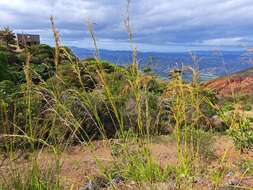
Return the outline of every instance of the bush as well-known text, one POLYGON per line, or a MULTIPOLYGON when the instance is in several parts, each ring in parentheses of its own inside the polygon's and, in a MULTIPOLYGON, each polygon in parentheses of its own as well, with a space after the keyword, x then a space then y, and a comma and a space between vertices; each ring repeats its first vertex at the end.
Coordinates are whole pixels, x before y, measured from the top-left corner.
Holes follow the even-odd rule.
POLYGON ((9 177, 11 179, 7 181, 6 180, 4 184, 0 184, 0 190, 7 190, 11 189, 20 190, 59 190, 63 188, 58 184, 59 173, 55 168, 51 168, 46 170, 44 170, 38 166, 38 163, 33 163, 30 165, 32 166, 27 169, 22 168, 22 170, 18 168, 14 171, 11 171, 11 173, 9 177))
POLYGON ((247 103, 244 107, 243 105, 243 110, 246 111, 251 111, 252 110, 252 106, 248 104, 247 103))
POLYGON ((7 80, 0 82, 0 99, 2 99, 6 102, 10 102, 12 101, 14 97, 13 96, 15 93, 19 91, 19 86, 15 85, 15 83, 11 81, 7 80))
POLYGON ((152 72, 152 69, 149 67, 144 67, 143 70, 144 73, 148 73, 152 72))
POLYGON ((162 94, 165 88, 165 87, 164 83, 159 82, 157 79, 151 79, 150 81, 149 79, 147 86, 147 90, 150 92, 154 92, 154 93, 159 95, 162 94))
POLYGON ((164 182, 168 181, 170 177, 174 174, 176 170, 175 167, 168 165, 166 167, 162 168, 158 162, 152 157, 150 152, 151 151, 146 148, 140 148, 136 150, 125 150, 126 147, 121 146, 123 145, 118 145, 117 150, 121 152, 115 155, 118 157, 115 159, 118 161, 114 163, 114 167, 109 169, 109 171, 107 171, 107 175, 110 176, 120 176, 127 180, 132 180, 136 182, 148 182, 153 183, 164 182))
POLYGON ((108 62, 104 61, 101 62, 103 69, 106 71, 104 72, 110 73, 114 72, 116 70, 116 66, 108 62))
POLYGON ((78 76, 73 65, 69 64, 60 65, 60 68, 61 73, 64 83, 65 88, 70 88, 77 89, 81 90, 82 87, 84 87, 86 91, 91 91, 94 89, 95 89, 97 82, 95 78, 92 73, 89 73, 86 68, 85 69, 83 65, 80 65, 79 70, 80 68, 80 78, 78 78, 78 76), (82 80, 82 84, 81 82, 82 80))
POLYGON ((217 157, 215 156, 213 146, 214 140, 215 142, 214 136, 211 132, 202 130, 203 129, 195 129, 190 127, 192 126, 187 126, 180 131, 180 136, 181 142, 180 142, 182 146, 188 145, 189 150, 194 148, 194 152, 198 152, 201 159, 202 159, 205 161, 209 161, 217 157))
POLYGON ((162 99, 161 108, 163 112, 167 114, 168 122, 169 120, 168 126, 175 126, 176 122, 178 124, 177 127, 182 127, 187 125, 191 125, 192 127, 206 129, 210 129, 211 127, 210 118, 216 114, 216 110, 214 106, 217 101, 215 95, 207 91, 200 86, 198 87, 193 86, 190 84, 185 83, 180 79, 174 79, 168 84, 161 97, 162 99))
POLYGON ((222 109, 224 112, 233 111, 235 109, 233 105, 229 103, 225 103, 227 104, 224 104, 222 109))
POLYGON ((250 122, 247 120, 242 120, 233 127, 231 127, 228 131, 228 135, 231 136, 233 140, 236 147, 237 148, 243 152, 244 150, 248 150, 252 148, 253 144, 253 129, 250 125, 250 122))
POLYGON ((8 59, 8 55, 5 53, 0 52, 0 81, 7 80, 12 80, 12 74, 10 72, 10 67, 8 63, 9 62, 8 59))

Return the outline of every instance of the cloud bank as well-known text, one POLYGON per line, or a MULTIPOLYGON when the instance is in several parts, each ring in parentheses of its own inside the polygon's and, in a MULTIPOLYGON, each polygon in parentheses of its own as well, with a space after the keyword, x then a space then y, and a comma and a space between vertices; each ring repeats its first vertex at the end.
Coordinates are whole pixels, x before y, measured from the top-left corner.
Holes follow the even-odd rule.
MULTIPOLYGON (((189 49, 211 49, 215 48, 226 49, 232 49, 244 46, 253 46, 253 0, 159 0, 140 0, 136 1, 132 0, 130 10, 131 24, 134 34, 134 39, 139 49, 146 51, 183 51, 189 49)), ((51 14, 55 17, 58 30, 60 31, 63 43, 70 46, 91 47, 91 42, 86 31, 85 20, 90 19, 94 24, 94 28, 98 43, 101 48, 112 49, 129 49, 128 38, 123 23, 126 5, 126 1, 122 0, 21 0, 0 0, 0 27, 9 26, 16 32, 39 33, 44 43, 53 44, 49 18, 51 14)))

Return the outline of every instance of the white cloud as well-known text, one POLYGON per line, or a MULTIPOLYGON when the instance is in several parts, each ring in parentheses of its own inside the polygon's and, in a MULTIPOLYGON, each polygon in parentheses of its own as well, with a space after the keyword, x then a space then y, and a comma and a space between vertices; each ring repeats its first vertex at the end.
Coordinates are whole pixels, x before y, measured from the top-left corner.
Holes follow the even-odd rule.
POLYGON ((241 37, 237 37, 233 38, 222 38, 212 39, 206 40, 201 43, 202 45, 215 46, 233 46, 242 44, 242 42, 243 38, 241 37))
MULTIPOLYGON (((131 16, 133 29, 136 41, 140 44, 146 44, 147 47, 162 47, 168 44, 182 46, 183 44, 195 46, 197 45, 204 46, 239 46, 241 42, 252 38, 253 24, 253 0, 155 0, 140 0, 136 1, 132 0, 131 9, 131 16)), ((127 36, 123 26, 123 21, 126 2, 122 0, 28 0, 0 0, 0 27, 8 25, 18 31, 39 31, 44 39, 49 40, 51 36, 49 19, 50 15, 55 15, 57 26, 66 42, 70 44, 76 44, 88 36, 85 30, 85 18, 90 18, 95 24, 94 26, 98 39, 104 47, 108 46, 112 47, 114 42, 120 41, 122 48, 127 40, 127 36)), ((145 45, 141 46, 145 49, 145 45)))

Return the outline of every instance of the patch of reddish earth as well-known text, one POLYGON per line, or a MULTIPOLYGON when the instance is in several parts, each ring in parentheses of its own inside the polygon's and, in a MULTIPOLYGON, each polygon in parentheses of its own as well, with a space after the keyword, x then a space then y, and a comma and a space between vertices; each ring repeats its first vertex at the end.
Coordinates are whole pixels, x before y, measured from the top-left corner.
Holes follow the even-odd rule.
POLYGON ((245 94, 249 94, 253 93, 253 74, 247 74, 243 75, 233 75, 229 77, 224 77, 208 81, 202 84, 203 86, 204 87, 213 91, 217 94, 221 96, 230 96, 234 94, 235 93, 245 94))
MULTIPOLYGON (((105 167, 109 167, 113 163, 113 159, 108 141, 96 141, 93 148, 89 146, 72 146, 62 153, 61 160, 61 180, 67 190, 72 185, 72 189, 78 189, 86 184, 92 176, 96 176, 100 175, 100 170, 98 166, 97 160, 100 160, 100 164, 105 167)), ((224 166, 226 170, 222 184, 228 184, 232 180, 240 180, 240 186, 253 187, 253 176, 243 176, 238 166, 239 161, 244 157, 245 158, 253 160, 253 153, 252 151, 247 154, 241 154, 235 149, 232 141, 228 138, 224 136, 216 137, 214 145, 214 151, 217 158, 210 161, 210 163, 205 163, 205 174, 199 174, 196 181, 191 188, 185 187, 186 189, 207 190, 212 189, 211 186, 212 182, 210 179, 210 172, 221 169, 224 166), (220 164, 222 159, 224 156, 224 163, 220 164)), ((177 147, 175 141, 171 136, 161 136, 154 140, 148 147, 149 147, 154 158, 164 167, 168 165, 177 165, 177 147)), ((42 151, 39 155, 39 163, 41 163, 42 168, 47 168, 53 164, 54 157, 53 154, 48 151, 42 151)), ((131 181, 126 183, 121 183, 116 186, 116 189, 124 190, 151 189, 148 184, 137 185, 136 183, 131 181)), ((171 183, 156 183, 158 184, 153 184, 157 190, 166 190, 175 189, 171 183)), ((28 162, 23 158, 19 160, 19 163, 23 169, 28 162)), ((0 173, 6 172, 6 165, 10 163, 6 162, 0 169, 0 173)))

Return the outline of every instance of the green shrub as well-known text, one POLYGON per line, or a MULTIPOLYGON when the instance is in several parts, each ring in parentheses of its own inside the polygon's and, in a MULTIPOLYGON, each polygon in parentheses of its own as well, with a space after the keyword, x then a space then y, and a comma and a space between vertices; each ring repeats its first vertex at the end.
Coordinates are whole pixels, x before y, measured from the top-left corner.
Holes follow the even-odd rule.
POLYGON ((253 122, 253 118, 252 117, 248 117, 246 118, 251 124, 253 122))
POLYGON ((116 155, 118 155, 117 162, 114 163, 114 167, 108 171, 107 172, 107 176, 113 176, 117 175, 122 177, 127 180, 132 180, 139 183, 142 182, 148 182, 152 184, 153 183, 164 182, 168 181, 171 176, 176 173, 176 168, 172 166, 169 165, 163 168, 157 163, 151 155, 150 151, 146 148, 141 148, 137 150, 134 150, 126 151, 126 147, 122 146, 122 152, 116 155))
POLYGON ((6 101, 6 102, 10 102, 12 101, 14 97, 13 96, 15 93, 19 91, 19 86, 15 85, 15 83, 11 81, 7 80, 0 82, 0 98, 6 101))
POLYGON ((233 127, 231 127, 228 131, 228 135, 232 137, 233 140, 236 147, 237 148, 242 151, 247 150, 251 148, 252 148, 253 144, 253 129, 251 126, 249 121, 245 119, 246 120, 243 120, 238 123, 233 127))
POLYGON ((143 71, 144 73, 148 73, 152 72, 152 69, 149 67, 144 67, 143 71))
MULTIPOLYGON (((51 47, 47 45, 42 44, 40 45, 36 45, 29 47, 29 52, 31 53, 32 57, 31 63, 32 62, 34 64, 53 64, 54 56, 54 49, 51 47)), ((26 56, 26 52, 23 52, 19 55, 24 59, 22 59, 24 63, 26 56)))
POLYGON ((63 88, 68 89, 66 88, 72 89, 70 88, 82 90, 82 88, 83 86, 86 91, 91 91, 94 89, 95 89, 97 82, 97 80, 96 80, 93 72, 90 73, 84 66, 85 65, 80 65, 79 70, 80 68, 80 79, 77 74, 74 66, 70 64, 64 64, 59 66, 64 83, 62 86, 63 88))
POLYGON ((222 111, 224 112, 228 112, 234 110, 234 107, 232 103, 227 102, 223 104, 225 105, 222 106, 222 111))
POLYGON ((215 136, 209 131, 205 131, 202 129, 195 129, 190 127, 192 126, 185 126, 180 132, 181 137, 180 138, 181 142, 179 143, 183 146, 185 146, 185 145, 189 146, 188 149, 192 149, 199 154, 200 158, 206 161, 209 161, 215 158, 214 150, 213 148, 214 140, 216 139, 212 138, 215 136))
POLYGON ((106 61, 102 61, 101 63, 103 68, 104 69, 106 73, 111 73, 115 71, 116 69, 116 65, 114 65, 106 61))
POLYGON ((246 111, 251 111, 252 110, 252 106, 248 104, 247 104, 243 106, 243 110, 246 111))
POLYGON ((11 80, 12 78, 12 74, 11 76, 10 69, 8 63, 8 58, 6 54, 0 53, 0 81, 7 80, 11 80))
POLYGON ((0 51, 8 51, 8 47, 7 49, 6 45, 0 43, 0 51))
POLYGON ((154 78, 154 79, 148 81, 147 88, 147 89, 149 92, 153 92, 158 95, 162 94, 165 88, 165 87, 164 83, 161 82, 154 78))
POLYGON ((18 74, 20 71, 20 69, 23 73, 22 69, 22 66, 21 61, 17 55, 13 53, 9 52, 1 52, 0 50, 0 81, 6 80, 10 80, 14 82, 17 82, 18 80, 18 74))
POLYGON ((242 172, 251 176, 253 176, 253 160, 249 159, 242 158, 239 162, 239 166, 242 172))
POLYGON ((24 170, 15 169, 17 170, 15 171, 11 171, 11 177, 10 175, 11 180, 5 181, 6 184, 2 184, 2 188, 0 184, 0 190, 8 190, 12 189, 19 190, 58 190, 62 189, 57 181, 58 179, 57 173, 55 173, 55 169, 48 169, 48 171, 44 171, 40 168, 39 167, 37 163, 32 163, 32 166, 24 174, 24 170))

